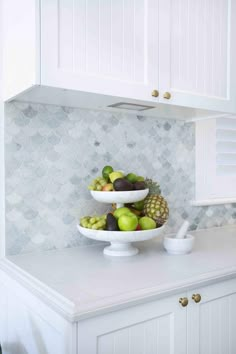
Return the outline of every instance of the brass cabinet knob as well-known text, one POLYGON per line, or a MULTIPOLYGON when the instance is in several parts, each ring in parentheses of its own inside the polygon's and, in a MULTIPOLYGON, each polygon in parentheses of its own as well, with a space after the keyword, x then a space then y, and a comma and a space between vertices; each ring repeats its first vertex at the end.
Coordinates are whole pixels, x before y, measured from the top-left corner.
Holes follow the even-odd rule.
POLYGON ((153 90, 152 93, 153 98, 154 97, 158 97, 159 95, 159 91, 157 90, 153 90))
POLYGON ((188 298, 184 297, 185 298, 181 298, 180 297, 179 302, 183 307, 186 307, 188 304, 188 298))
POLYGON ((172 98, 171 97, 171 94, 169 92, 165 92, 163 96, 163 98, 168 99, 172 98))
POLYGON ((195 303, 199 303, 201 300, 201 295, 199 294, 194 294, 193 293, 192 298, 195 302, 195 303))

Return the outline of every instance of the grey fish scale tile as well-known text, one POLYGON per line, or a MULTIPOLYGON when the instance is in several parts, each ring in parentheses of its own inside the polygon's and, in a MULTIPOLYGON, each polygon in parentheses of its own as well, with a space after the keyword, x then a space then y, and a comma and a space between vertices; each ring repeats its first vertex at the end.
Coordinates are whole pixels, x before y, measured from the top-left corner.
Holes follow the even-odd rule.
POLYGON ((12 254, 77 246, 94 243, 78 233, 76 226, 78 219, 84 215, 101 214, 110 210, 111 206, 93 201, 87 187, 91 180, 101 174, 101 168, 108 163, 115 168, 137 173, 152 178, 160 183, 161 189, 169 204, 170 214, 166 232, 175 232, 186 218, 190 220, 192 229, 236 223, 236 204, 224 206, 200 207, 191 207, 189 201, 194 197, 195 169, 195 134, 194 124, 171 120, 171 121, 132 115, 99 111, 92 111, 47 105, 14 102, 6 105, 5 133, 6 153, 6 205, 7 253, 12 254))

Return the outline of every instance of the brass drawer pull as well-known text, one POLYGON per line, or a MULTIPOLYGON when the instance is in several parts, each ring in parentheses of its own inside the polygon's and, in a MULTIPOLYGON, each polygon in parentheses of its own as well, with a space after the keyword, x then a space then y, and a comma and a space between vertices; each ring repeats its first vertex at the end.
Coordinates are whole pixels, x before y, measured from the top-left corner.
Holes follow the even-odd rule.
POLYGON ((159 91, 157 90, 153 90, 152 93, 153 98, 154 97, 158 97, 159 95, 159 91))
POLYGON ((186 307, 188 304, 188 298, 184 297, 185 298, 181 298, 180 297, 179 302, 183 307, 186 307))
POLYGON ((163 98, 168 99, 172 98, 171 97, 171 94, 169 92, 165 92, 163 96, 163 98))
POLYGON ((201 300, 201 295, 199 294, 194 294, 193 293, 192 298, 195 302, 195 303, 199 303, 201 300))

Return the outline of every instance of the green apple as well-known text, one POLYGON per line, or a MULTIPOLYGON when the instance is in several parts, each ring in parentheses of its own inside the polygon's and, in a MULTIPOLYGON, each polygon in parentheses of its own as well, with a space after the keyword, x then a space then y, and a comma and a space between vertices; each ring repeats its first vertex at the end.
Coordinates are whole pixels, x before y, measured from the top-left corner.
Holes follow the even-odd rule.
POLYGON ((117 179, 119 178, 123 178, 124 176, 125 175, 121 172, 119 171, 115 171, 109 174, 109 178, 112 183, 117 179))
POLYGON ((139 225, 140 225, 142 230, 146 230, 155 229, 156 227, 156 222, 151 218, 146 216, 139 218, 139 225))
POLYGON ((120 216, 121 216, 125 214, 129 214, 130 213, 130 209, 126 207, 119 207, 121 208, 117 208, 114 213, 113 215, 114 215, 117 220, 120 216))
POLYGON ((137 216, 130 212, 129 214, 125 214, 119 217, 118 222, 119 229, 122 231, 132 231, 136 230, 136 229, 138 225, 138 220, 137 216))
POLYGON ((125 214, 122 215, 132 215, 130 216, 135 215, 137 218, 138 220, 138 216, 130 210, 129 211, 129 212, 125 214))

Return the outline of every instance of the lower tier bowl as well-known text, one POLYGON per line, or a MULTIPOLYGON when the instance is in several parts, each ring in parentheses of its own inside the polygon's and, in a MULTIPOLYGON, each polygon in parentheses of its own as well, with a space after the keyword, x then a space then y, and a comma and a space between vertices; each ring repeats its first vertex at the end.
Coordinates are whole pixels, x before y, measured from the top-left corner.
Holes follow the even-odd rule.
POLYGON ((164 225, 158 228, 149 230, 129 231, 116 231, 98 230, 94 230, 82 227, 79 225, 77 225, 79 232, 85 237, 99 241, 109 242, 112 244, 104 248, 104 254, 111 256, 132 256, 137 254, 140 251, 132 245, 132 242, 137 242, 142 241, 149 240, 162 235, 166 225, 164 225))

